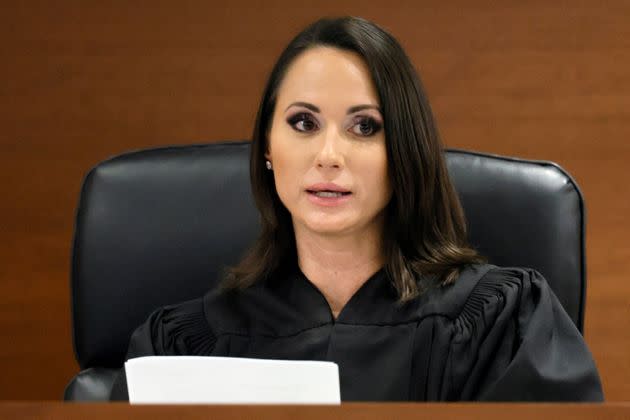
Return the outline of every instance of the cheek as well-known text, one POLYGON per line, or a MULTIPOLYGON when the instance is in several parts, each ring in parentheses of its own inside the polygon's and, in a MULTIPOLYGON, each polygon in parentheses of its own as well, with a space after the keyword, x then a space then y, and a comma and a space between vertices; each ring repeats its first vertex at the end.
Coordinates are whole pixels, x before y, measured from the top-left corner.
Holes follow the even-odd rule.
POLYGON ((270 134, 269 139, 271 153, 270 154, 270 158, 272 162, 274 178, 277 192, 284 201, 285 192, 288 191, 288 184, 291 179, 290 175, 293 157, 291 155, 291 149, 288 145, 288 140, 286 135, 283 131, 279 121, 274 121, 270 134))
POLYGON ((296 181, 296 177, 292 170, 286 166, 279 166, 275 169, 274 167, 276 188, 278 193, 283 200, 290 199, 294 193, 296 181))
POLYGON ((300 192, 300 184, 304 174, 301 166, 299 156, 291 152, 286 148, 279 148, 275 150, 280 153, 273 153, 274 177, 277 191, 285 206, 290 207, 291 201, 296 199, 300 192))
POLYGON ((363 166, 363 173, 364 179, 369 180, 365 184, 368 193, 376 199, 380 201, 384 199, 387 200, 391 195, 391 187, 388 174, 388 165, 385 148, 384 147, 376 153, 370 154, 370 159, 366 159, 365 163, 363 166))

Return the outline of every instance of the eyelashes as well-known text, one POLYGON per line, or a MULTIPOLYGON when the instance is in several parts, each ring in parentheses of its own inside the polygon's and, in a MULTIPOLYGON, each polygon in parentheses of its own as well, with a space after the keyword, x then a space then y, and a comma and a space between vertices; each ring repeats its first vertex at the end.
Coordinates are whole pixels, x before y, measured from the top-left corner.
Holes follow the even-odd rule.
POLYGON ((366 116, 360 116, 353 119, 353 124, 350 130, 355 134, 361 136, 368 137, 373 135, 379 132, 382 128, 382 124, 376 121, 374 118, 366 116))
POLYGON ((288 118, 287 123, 295 130, 299 132, 306 133, 316 130, 319 126, 317 122, 311 114, 302 112, 288 118))
MULTIPOLYGON (((382 124, 374 118, 370 116, 357 116, 352 119, 352 123, 348 130, 355 135, 363 137, 369 137, 374 135, 382 130, 382 124)), ((300 112, 287 118, 287 123, 296 131, 302 133, 311 133, 317 131, 320 127, 319 123, 312 114, 305 112, 300 112)))

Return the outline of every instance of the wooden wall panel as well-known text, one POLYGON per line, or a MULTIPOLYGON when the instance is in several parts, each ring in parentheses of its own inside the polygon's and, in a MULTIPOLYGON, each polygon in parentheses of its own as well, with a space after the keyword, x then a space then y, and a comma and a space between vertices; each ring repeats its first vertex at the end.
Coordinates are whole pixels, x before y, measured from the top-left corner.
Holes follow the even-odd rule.
POLYGON ((626 187, 627 163, 630 158, 630 3, 623 1, 596 2, 588 1, 481 1, 293 2, 285 1, 177 2, 157 1, 145 2, 13 1, 0 4, 0 284, 0 332, 1 399, 60 399, 66 381, 78 371, 71 348, 68 276, 74 211, 82 177, 92 165, 114 154, 139 147, 248 138, 262 85, 277 55, 295 32, 320 15, 359 14, 387 27, 405 46, 424 79, 445 142, 450 146, 559 162, 574 175, 583 189, 589 212, 587 245, 589 282, 585 333, 599 366, 609 401, 628 399, 630 388, 626 378, 630 376, 630 281, 630 248, 628 244, 630 204, 626 187))

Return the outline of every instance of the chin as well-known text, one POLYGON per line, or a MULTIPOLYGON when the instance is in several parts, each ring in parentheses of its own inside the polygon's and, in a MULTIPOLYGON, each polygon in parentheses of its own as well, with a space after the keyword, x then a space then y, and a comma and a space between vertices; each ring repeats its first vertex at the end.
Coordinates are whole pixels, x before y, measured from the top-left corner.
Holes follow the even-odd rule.
POLYGON ((351 229, 351 225, 344 223, 334 223, 328 220, 327 221, 315 222, 306 223, 306 227, 311 231, 315 233, 324 234, 338 234, 346 232, 351 229))
POLYGON ((313 232, 324 235, 337 235, 342 233, 346 231, 345 229, 339 228, 315 228, 310 230, 314 231, 313 232))

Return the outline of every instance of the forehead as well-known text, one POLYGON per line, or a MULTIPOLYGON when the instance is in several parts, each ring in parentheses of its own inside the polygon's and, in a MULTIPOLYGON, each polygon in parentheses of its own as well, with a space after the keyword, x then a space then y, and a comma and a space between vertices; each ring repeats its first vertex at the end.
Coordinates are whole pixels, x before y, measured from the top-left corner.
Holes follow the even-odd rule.
POLYGON ((327 104, 340 103, 350 106, 360 104, 369 104, 378 105, 377 94, 369 71, 363 59, 357 54, 353 52, 330 47, 314 47, 302 53, 291 63, 279 88, 278 95, 278 105, 295 101, 304 101, 323 106, 327 104))

